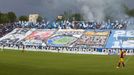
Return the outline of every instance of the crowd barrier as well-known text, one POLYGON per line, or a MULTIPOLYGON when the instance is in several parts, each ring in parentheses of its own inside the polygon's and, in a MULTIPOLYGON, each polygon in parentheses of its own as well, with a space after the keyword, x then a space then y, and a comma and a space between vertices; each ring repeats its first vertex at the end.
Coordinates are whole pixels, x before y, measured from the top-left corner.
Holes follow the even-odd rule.
MULTIPOLYGON (((73 47, 54 47, 42 46, 38 47, 40 46, 33 46, 29 47, 31 46, 26 47, 20 46, 21 47, 15 46, 10 47, 6 46, 0 46, 0 50, 2 51, 6 49, 14 50, 25 51, 35 51, 48 52, 63 53, 79 54, 87 54, 102 55, 118 55, 120 53, 120 49, 118 48, 87 48, 73 47)), ((124 49, 122 50, 126 50, 128 56, 129 55, 134 55, 134 49, 124 49)))

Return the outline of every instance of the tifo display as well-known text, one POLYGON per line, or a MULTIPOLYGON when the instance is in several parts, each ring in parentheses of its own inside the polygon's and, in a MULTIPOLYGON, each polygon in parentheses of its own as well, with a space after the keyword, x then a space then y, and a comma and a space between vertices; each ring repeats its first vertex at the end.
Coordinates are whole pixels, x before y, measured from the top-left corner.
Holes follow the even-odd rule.
POLYGON ((110 30, 112 31, 106 30, 95 30, 97 31, 92 30, 88 30, 76 29, 78 30, 72 29, 58 29, 60 30, 52 29, 36 29, 20 28, 16 28, 11 32, 4 36, 5 37, 0 38, 0 43, 1 47, 3 45, 9 46, 7 45, 16 45, 33 46, 44 46, 61 47, 78 47, 95 48, 128 48, 133 48, 134 46, 134 30, 126 30, 128 31, 122 30, 110 30))

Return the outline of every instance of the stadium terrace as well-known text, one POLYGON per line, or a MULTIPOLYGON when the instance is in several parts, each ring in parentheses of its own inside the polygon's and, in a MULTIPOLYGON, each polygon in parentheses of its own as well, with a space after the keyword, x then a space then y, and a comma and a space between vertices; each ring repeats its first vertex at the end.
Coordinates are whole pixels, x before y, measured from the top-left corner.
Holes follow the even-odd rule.
POLYGON ((106 22, 90 22, 78 21, 70 22, 68 21, 52 22, 47 21, 47 22, 36 23, 36 24, 29 22, 20 22, 22 21, 6 25, 5 27, 1 27, 0 49, 1 48, 6 48, 10 49, 15 48, 13 49, 21 50, 26 49, 24 50, 40 51, 44 51, 72 53, 99 54, 118 54, 120 48, 126 49, 129 54, 133 54, 134 52, 134 48, 133 50, 134 44, 134 30, 126 30, 127 27, 129 23, 130 24, 128 21, 124 21, 106 22))

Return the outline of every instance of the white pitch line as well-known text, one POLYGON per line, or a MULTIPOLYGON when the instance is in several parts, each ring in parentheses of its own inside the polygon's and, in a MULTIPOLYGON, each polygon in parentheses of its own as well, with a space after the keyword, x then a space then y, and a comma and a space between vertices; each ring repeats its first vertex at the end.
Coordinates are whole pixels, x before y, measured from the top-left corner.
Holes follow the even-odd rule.
POLYGON ((126 59, 125 64, 129 61, 132 56, 132 55, 126 59))

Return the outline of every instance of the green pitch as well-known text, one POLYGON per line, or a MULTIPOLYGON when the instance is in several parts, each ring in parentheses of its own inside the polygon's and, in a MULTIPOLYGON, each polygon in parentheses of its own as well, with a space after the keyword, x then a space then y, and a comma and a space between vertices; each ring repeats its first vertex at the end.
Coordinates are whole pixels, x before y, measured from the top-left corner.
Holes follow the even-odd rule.
POLYGON ((125 68, 123 68, 117 69, 116 67, 118 60, 118 56, 109 56, 91 55, 85 55, 67 54, 54 53, 38 52, 26 52, 22 53, 21 51, 14 51, 7 50, 3 51, 0 51, 0 75, 133 75, 134 73, 134 58, 131 56, 127 56, 127 58, 131 57, 131 58, 127 63, 125 68))
POLYGON ((74 40, 74 37, 70 37, 66 36, 64 37, 63 37, 54 41, 53 43, 56 44, 66 44, 74 40))

